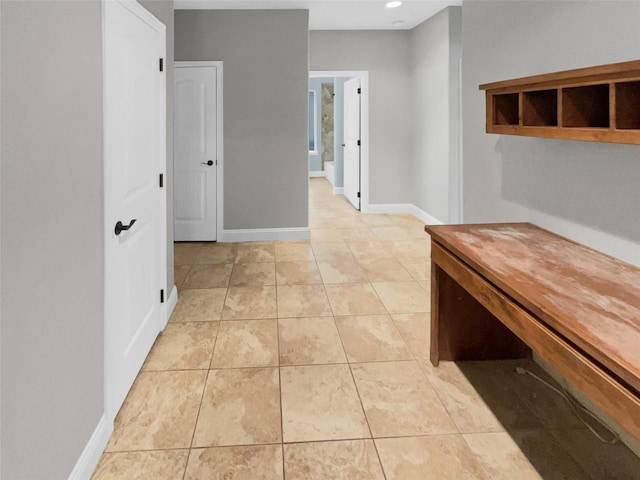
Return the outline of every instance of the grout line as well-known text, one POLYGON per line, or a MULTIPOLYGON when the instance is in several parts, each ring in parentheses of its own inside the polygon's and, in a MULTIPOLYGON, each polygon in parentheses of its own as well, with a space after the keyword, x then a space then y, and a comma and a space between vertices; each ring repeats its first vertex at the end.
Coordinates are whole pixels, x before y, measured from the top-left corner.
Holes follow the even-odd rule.
POLYGON ((191 440, 189 449, 193 448, 193 443, 195 436, 196 431, 202 406, 204 400, 204 396, 209 378, 210 370, 207 370, 207 372, 205 376, 205 379, 202 390, 201 398, 197 413, 191 440))
POLYGON ((370 423, 363 403, 361 395, 359 391, 358 386, 355 379, 346 349, 344 345, 344 341, 335 321, 335 316, 334 321, 342 346, 344 352, 347 359, 349 371, 350 372, 354 387, 356 391, 365 420, 370 436, 372 442, 377 456, 380 467, 386 480, 386 474, 384 470, 379 452, 376 444, 374 438, 370 423))
MULTIPOLYGON (((418 356, 413 350, 408 341, 406 336, 398 325, 397 321, 392 317, 395 315, 423 315, 423 313, 417 313, 415 314, 390 314, 389 316, 391 320, 400 334, 404 341, 409 351, 412 355, 412 358, 418 362, 419 360, 423 360, 423 358, 418 356)), ((427 322, 427 328, 430 328, 430 322, 427 322)), ((422 371, 422 366, 421 369, 422 371)))
POLYGON ((232 367, 214 367, 207 369, 210 371, 229 371, 233 370, 264 369, 274 369, 280 367, 276 364, 269 365, 259 365, 232 367))
MULTIPOLYGON (((133 453, 142 452, 181 451, 212 449, 239 448, 246 447, 274 446, 307 444, 332 443, 351 441, 384 440, 389 440, 407 438, 434 437, 455 436, 470 436, 509 433, 505 430, 496 431, 492 429, 487 431, 458 433, 425 433, 389 436, 389 435, 374 437, 352 437, 312 440, 299 440, 287 442, 264 442, 240 444, 231 444, 189 447, 177 447, 123 450, 116 450, 104 453, 110 454, 133 453)), ((546 428, 529 428, 522 431, 540 432, 549 431, 546 428)), ((556 429, 555 430, 564 431, 567 429, 556 429)), ((585 431, 579 429, 576 431, 585 431)))
MULTIPOLYGON (((323 283, 322 283, 329 306, 332 313, 334 326, 338 334, 345 357, 347 359, 347 363, 354 387, 359 400, 363 415, 369 431, 370 437, 377 455, 378 461, 384 477, 386 479, 386 474, 376 445, 373 439, 373 435, 369 421, 355 379, 341 333, 337 326, 336 317, 335 312, 331 304, 325 282, 323 277, 323 283)), ((351 253, 351 255, 356 262, 358 261, 346 240, 345 243, 351 253)), ((317 256, 316 261, 317 263, 317 256)))
MULTIPOLYGON (((203 447, 197 448, 225 448, 237 446, 266 445, 280 445, 282 456, 283 475, 286 479, 285 461, 284 456, 284 445, 289 444, 319 443, 326 442, 342 442, 346 441, 369 440, 373 442, 383 475, 386 476, 369 422, 352 369, 352 365, 356 365, 360 363, 372 363, 409 362, 413 361, 417 363, 417 358, 414 352, 410 348, 409 350, 414 357, 410 359, 394 359, 380 360, 365 362, 354 362, 350 361, 346 353, 342 336, 339 329, 337 328, 336 317, 328 295, 327 286, 320 272, 318 263, 326 260, 318 259, 313 248, 313 242, 310 238, 309 243, 312 249, 314 262, 317 270, 320 274, 322 287, 324 290, 325 298, 328 304, 331 315, 320 316, 326 318, 332 317, 334 327, 338 333, 342 348, 346 359, 346 363, 342 362, 314 364, 305 364, 283 365, 280 362, 280 342, 279 325, 280 313, 278 307, 278 289, 277 274, 275 284, 276 310, 277 356, 277 365, 279 378, 281 426, 281 441, 278 443, 265 443, 245 445, 231 445, 203 447), (348 365, 349 369, 369 432, 370 438, 353 438, 318 440, 291 442, 284 442, 284 421, 282 401, 282 381, 281 374, 282 368, 304 366, 321 366, 324 365, 348 365)), ((209 361, 209 369, 206 374, 199 407, 189 449, 158 449, 161 450, 188 450, 188 455, 183 478, 186 476, 186 471, 191 454, 194 449, 193 442, 195 438, 196 429, 203 404, 206 388, 211 371, 218 370, 231 370, 222 368, 218 369, 211 368, 211 365, 217 344, 220 326, 220 322, 225 321, 258 320, 256 321, 273 319, 274 318, 246 319, 237 319, 223 320, 222 318, 231 286, 231 278, 235 269, 238 254, 236 250, 236 255, 232 264, 231 274, 229 276, 222 308, 219 319, 214 321, 218 323, 209 361)), ((337 212, 342 210, 349 211, 349 215, 344 215, 345 219, 361 219, 363 215, 361 212, 352 213, 352 209, 350 205, 340 206, 332 209, 328 206, 322 205, 330 199, 334 199, 334 195, 330 194, 330 188, 322 189, 326 185, 311 181, 310 185, 317 183, 313 188, 310 186, 310 206, 312 198, 314 205, 318 205, 318 209, 329 209, 337 212)), ((347 241, 337 232, 337 234, 340 239, 337 243, 341 243, 347 247, 348 257, 356 262, 362 268, 358 259, 349 245, 359 241, 347 241)), ((375 315, 386 315, 393 320, 391 315, 375 288, 367 274, 367 282, 356 282, 350 284, 368 284, 373 290, 375 294, 387 313, 379 313, 375 315)), ((377 226, 368 224, 361 227, 348 228, 347 230, 360 229, 370 231, 377 226)), ((230 369, 265 368, 274 368, 273 365, 259 366, 233 367, 230 369)), ((377 437, 381 439, 386 438, 405 438, 424 436, 432 436, 428 434, 421 435, 409 435, 398 437, 377 437)), ((285 317, 287 318, 298 319, 319 317, 317 315, 302 317, 285 317)), ((189 275, 194 264, 191 264, 185 278, 182 283, 184 284, 189 275)), ((394 320, 394 325, 400 332, 401 337, 406 341, 394 320)), ((148 372, 161 371, 174 371, 172 370, 151 370, 148 372)), ((382 242, 387 250, 383 240, 374 240, 374 242, 382 242)), ((274 251, 274 264, 278 262, 274 251)), ((175 322, 178 323, 203 323, 201 322, 175 322)), ((185 371, 198 370, 203 369, 184 369, 185 371)), ((321 284, 305 284, 299 285, 312 285, 317 286, 321 284)), ((391 258, 399 259, 392 253, 391 258)), ((421 367, 421 372, 427 377, 421 367)), ((245 243, 252 243, 250 242, 240 242, 240 244, 245 243)), ((311 206, 308 210, 314 210, 311 206)), ((405 241, 413 241, 412 238, 405 241)), ((272 263, 270 262, 258 262, 261 263, 272 263)), ((333 216, 343 216, 337 214, 333 216)), ((275 244, 276 242, 267 242, 275 244)), ((328 228, 335 231, 336 229, 328 228)), ((335 260, 333 258, 328 261, 335 260)), ((414 281, 419 281, 414 278, 414 281)))
MULTIPOLYGON (((209 360, 208 368, 203 387, 202 391, 201 398, 197 413, 191 440, 190 444, 189 457, 191 456, 191 449, 193 448, 193 444, 203 403, 205 393, 209 378, 211 367, 211 363, 213 360, 213 356, 215 352, 215 348, 217 344, 220 327, 220 322, 219 320, 218 323, 209 360)), ((229 290, 229 286, 227 286, 225 294, 225 299, 223 303, 222 311, 220 313, 220 320, 221 320, 224 311, 224 307, 229 290)), ((185 467, 185 471, 184 475, 186 475, 186 470, 188 466, 188 461, 185 467)), ((229 275, 229 283, 230 281, 231 275, 229 275)), ((232 269, 233 272, 233 266, 232 269)))
MULTIPOLYGON (((375 441, 369 420, 355 378, 352 368, 352 363, 356 363, 350 361, 345 348, 341 332, 337 327, 337 323, 335 320, 335 311, 334 314, 334 323, 336 323, 336 327, 344 352, 346 356, 352 378, 365 419, 378 460, 381 469, 384 477, 388 478, 384 468, 377 445, 375 441)), ((395 323, 391 318, 391 314, 377 291, 373 285, 374 282, 371 282, 369 274, 367 276, 368 284, 376 296, 386 312, 388 318, 392 320, 393 324, 399 332, 404 341, 404 338, 395 323)), ((356 262, 362 268, 361 264, 359 262, 360 259, 356 256, 349 242, 345 242, 356 262)), ((406 345, 409 352, 412 354, 414 353, 406 345)), ((410 361, 412 361, 417 364, 415 358, 410 361)), ((323 285, 325 285, 325 293, 326 291, 326 285, 323 280, 323 285)), ((381 244, 386 248, 389 248, 383 243, 381 244)), ((395 258, 392 252, 392 258, 395 258)), ((421 373, 422 369, 420 369, 421 373)))
POLYGON ((104 454, 114 454, 129 453, 150 452, 173 451, 188 451, 191 449, 188 447, 170 447, 168 448, 157 448, 143 449, 121 450, 105 451, 104 454))
MULTIPOLYGON (((334 443, 350 441, 384 440, 427 437, 425 438, 450 436, 457 437, 461 435, 457 433, 422 433, 418 434, 389 436, 381 436, 372 438, 366 437, 348 437, 336 439, 304 440, 301 441, 285 442, 285 445, 312 444, 325 443, 334 443)), ((462 435, 480 435, 498 433, 507 433, 504 431, 488 431, 486 432, 475 432, 462 435)), ((542 431, 542 429, 534 429, 530 431, 542 431)), ((224 448, 226 446, 220 446, 220 448, 224 448)), ((218 448, 216 447, 206 447, 209 448, 218 448)))
POLYGON ((217 344, 218 338, 220 331, 220 322, 218 322, 218 327, 215 332, 215 337, 213 343, 213 347, 211 351, 211 355, 209 359, 208 368, 210 371, 217 344))
POLYGON ((439 388, 436 387, 430 379, 425 370, 420 364, 417 358, 413 361, 415 361, 420 371, 425 379, 427 383, 431 388, 435 394, 436 398, 451 422, 458 432, 461 436, 463 433, 460 427, 453 417, 451 413, 445 404, 443 396, 445 396, 444 392, 441 392, 439 388))
POLYGON ((219 323, 230 323, 237 322, 258 321, 262 321, 277 320, 277 317, 273 316, 273 317, 251 318, 236 318, 232 319, 220 320, 219 323))
POLYGON ((278 387, 280 414, 280 445, 283 480, 286 478, 285 462, 284 455, 284 417, 282 403, 282 380, 280 358, 280 339, 279 322, 278 293, 276 261, 275 246, 274 248, 274 273, 276 277, 275 280, 276 285, 274 287, 275 291, 276 313, 276 317, 275 321, 276 327, 277 357, 278 380, 279 384, 278 387))
MULTIPOLYGON (((185 265, 181 265, 183 266, 187 266, 188 268, 187 272, 182 280, 178 286, 176 283, 176 289, 180 290, 183 289, 183 285, 184 285, 191 272, 191 270, 193 266, 192 264, 189 264, 185 265)), ((175 279, 175 268, 176 266, 174 264, 174 281, 175 279)))
POLYGON ((354 384, 361 406, 370 435, 378 460, 381 469, 384 477, 386 479, 386 475, 379 451, 374 438, 369 419, 366 413, 366 410, 362 401, 362 398, 358 388, 357 382, 355 381, 355 377, 353 373, 351 364, 349 364, 349 370, 351 374, 354 384))
MULTIPOLYGON (((274 442, 270 443, 258 443, 236 444, 213 445, 207 446, 201 446, 189 448, 172 448, 160 449, 138 450, 132 450, 112 452, 106 452, 109 453, 120 453, 141 452, 164 451, 198 450, 213 449, 237 448, 248 447, 280 446, 283 444, 280 442, 274 442)), ((310 442, 301 442, 304 443, 312 443, 310 442)))
MULTIPOLYGON (((286 472, 284 454, 284 417, 282 403, 282 380, 280 360, 280 339, 279 324, 279 320, 276 320, 277 348, 278 369, 279 391, 280 420, 281 435, 280 438, 281 442, 280 443, 282 463, 282 468, 283 480, 286 478, 286 472)), ((276 294, 276 301, 277 299, 277 292, 276 294)))
MULTIPOLYGON (((187 452, 187 458, 184 467, 184 471, 182 476, 182 480, 185 480, 188 467, 190 458, 191 456, 192 450, 190 447, 189 450, 187 452)), ((194 430, 195 432, 195 427, 194 430)))

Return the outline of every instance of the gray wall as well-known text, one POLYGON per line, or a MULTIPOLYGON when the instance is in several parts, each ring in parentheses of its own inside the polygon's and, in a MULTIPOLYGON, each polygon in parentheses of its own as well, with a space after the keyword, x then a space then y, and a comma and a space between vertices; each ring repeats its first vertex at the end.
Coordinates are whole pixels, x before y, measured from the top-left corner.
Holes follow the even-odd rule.
POLYGON ((411 31, 411 63, 414 99, 413 110, 414 115, 413 134, 414 156, 412 181, 413 192, 412 203, 435 218, 445 223, 457 221, 458 203, 458 174, 459 116, 458 63, 460 52, 461 7, 450 7, 443 10, 411 31))
POLYGON ((167 197, 167 292, 171 292, 174 282, 173 210, 173 73, 174 51, 174 0, 140 0, 141 4, 166 26, 166 65, 165 69, 166 75, 166 96, 167 100, 166 109, 166 134, 167 146, 166 155, 167 163, 165 176, 166 180, 165 184, 167 197))
POLYGON ((370 174, 369 183, 371 204, 398 203, 407 203, 411 201, 410 190, 406 186, 411 184, 412 144, 412 102, 410 70, 410 50, 409 33, 405 31, 310 31, 309 40, 310 70, 336 70, 340 71, 367 70, 369 74, 369 108, 370 174))
POLYGON ((308 50, 308 10, 237 11, 229 10, 175 11, 175 60, 219 60, 224 62, 224 229, 239 229, 291 227, 308 227, 308 144, 307 140, 308 50))
POLYGON ((0 299, 2 310, 1 378, 2 386, 2 477, 8 480, 62 479, 68 477, 103 413, 103 273, 102 36, 100 2, 43 1, 39 2, 1 1, 1 11, 1 183, 1 248, 2 266, 0 299))
POLYGON ((461 95, 462 91, 461 78, 462 38, 462 7, 453 6, 447 8, 449 19, 449 77, 450 81, 449 100, 449 149, 450 153, 449 176, 449 204, 450 208, 449 223, 459 223, 462 219, 462 184, 461 180, 462 160, 461 146, 462 142, 461 115, 462 108, 461 95))
POLYGON ((484 93, 478 90, 478 84, 529 75, 631 60, 640 58, 640 36, 638 32, 640 2, 614 1, 547 2, 539 1, 465 1, 463 5, 463 82, 464 222, 504 221, 530 221, 640 266, 640 224, 638 210, 640 203, 640 147, 635 146, 484 134, 485 112, 484 93))

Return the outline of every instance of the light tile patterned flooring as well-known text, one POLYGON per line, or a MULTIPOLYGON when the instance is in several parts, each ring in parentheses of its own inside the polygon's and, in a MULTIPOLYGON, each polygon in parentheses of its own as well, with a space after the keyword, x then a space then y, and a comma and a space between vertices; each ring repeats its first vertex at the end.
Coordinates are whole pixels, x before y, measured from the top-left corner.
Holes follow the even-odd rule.
POLYGON ((585 428, 565 402, 529 376, 515 375, 514 366, 523 365, 548 379, 532 361, 444 363, 436 369, 428 363, 430 246, 421 222, 407 215, 361 215, 340 196, 334 196, 325 179, 310 179, 310 241, 231 244, 179 243, 175 246, 175 275, 180 300, 165 331, 159 336, 116 420, 115 429, 93 479, 219 479, 276 480, 385 479, 389 480, 554 479, 640 479, 640 460, 621 445, 603 445, 585 428))

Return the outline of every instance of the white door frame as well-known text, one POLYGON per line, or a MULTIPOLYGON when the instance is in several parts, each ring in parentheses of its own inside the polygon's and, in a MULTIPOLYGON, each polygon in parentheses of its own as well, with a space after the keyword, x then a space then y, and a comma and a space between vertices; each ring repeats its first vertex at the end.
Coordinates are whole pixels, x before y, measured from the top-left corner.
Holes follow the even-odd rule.
POLYGON ((454 213, 455 217, 449 220, 453 223, 463 223, 464 205, 464 184, 463 153, 463 101, 462 78, 462 55, 458 61, 458 93, 458 151, 458 157, 451 161, 456 162, 457 172, 456 178, 454 180, 454 187, 458 190, 453 194, 457 196, 457 209, 454 213))
POLYGON ((309 78, 328 77, 347 77, 360 79, 361 91, 361 127, 360 176, 361 195, 360 202, 360 211, 363 213, 373 213, 369 207, 369 106, 369 92, 368 71, 309 71, 309 78))
MULTIPOLYGON (((110 196, 113 181, 107 155, 108 146, 106 143, 111 136, 107 128, 108 123, 105 119, 103 132, 105 144, 103 150, 104 189, 103 193, 104 201, 104 227, 103 236, 104 242, 105 278, 105 296, 104 317, 105 333, 104 370, 105 374, 104 381, 105 416, 111 431, 117 410, 113 411, 113 389, 111 384, 114 359, 110 357, 113 332, 108 329, 111 314, 114 310, 113 303, 118 301, 108 294, 107 289, 109 283, 107 278, 112 252, 110 246, 113 228, 111 211, 110 196)), ((166 290, 167 276, 166 260, 167 256, 167 221, 166 186, 164 195, 160 195, 159 234, 162 238, 159 247, 160 276, 159 283, 166 290)), ((165 148, 159 149, 158 168, 158 175, 166 172, 166 82, 160 93, 163 100, 160 110, 161 114, 161 122, 164 126, 158 134, 158 140, 165 148)), ((160 21, 137 2, 130 0, 116 0, 148 24, 153 25, 164 31, 166 27, 160 21)), ((105 73, 108 67, 104 62, 105 57, 103 50, 103 112, 106 119, 113 106, 108 103, 106 92, 109 88, 105 73)), ((160 324, 157 331, 163 330, 167 322, 167 303, 168 292, 165 291, 165 302, 160 304, 160 324)), ((105 29, 105 2, 102 2, 103 33, 105 29)), ((162 57, 167 59, 165 50, 162 57)))
POLYGON ((223 206, 224 196, 224 180, 224 156, 223 115, 223 61, 174 61, 174 69, 188 67, 216 67, 216 149, 217 166, 216 177, 216 238, 218 242, 222 241, 224 224, 223 217, 224 210, 223 206))

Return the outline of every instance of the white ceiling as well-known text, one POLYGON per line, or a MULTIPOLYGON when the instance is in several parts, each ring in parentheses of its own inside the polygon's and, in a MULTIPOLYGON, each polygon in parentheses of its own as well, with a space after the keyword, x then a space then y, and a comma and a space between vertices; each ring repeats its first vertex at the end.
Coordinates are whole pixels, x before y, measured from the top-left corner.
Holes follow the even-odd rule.
POLYGON ((449 5, 461 5, 462 0, 404 0, 400 7, 391 9, 385 7, 387 0, 237 0, 175 0, 175 9, 309 9, 309 30, 364 30, 411 29, 449 5))

